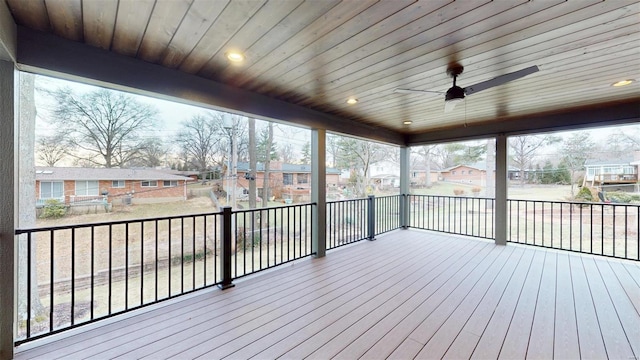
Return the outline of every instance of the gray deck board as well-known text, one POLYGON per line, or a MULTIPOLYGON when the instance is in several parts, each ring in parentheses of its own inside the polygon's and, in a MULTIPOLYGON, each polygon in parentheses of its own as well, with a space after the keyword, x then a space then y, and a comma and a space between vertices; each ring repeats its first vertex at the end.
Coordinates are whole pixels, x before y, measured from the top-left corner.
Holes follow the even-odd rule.
POLYGON ((640 351, 640 267, 634 262, 517 245, 496 246, 490 241, 416 230, 386 233, 373 242, 364 242, 332 251, 323 259, 306 259, 235 282, 237 287, 227 290, 209 289, 71 331, 53 336, 45 343, 32 342, 17 348, 16 359, 139 358, 161 359, 166 358, 292 359, 467 358, 638 358, 640 351))

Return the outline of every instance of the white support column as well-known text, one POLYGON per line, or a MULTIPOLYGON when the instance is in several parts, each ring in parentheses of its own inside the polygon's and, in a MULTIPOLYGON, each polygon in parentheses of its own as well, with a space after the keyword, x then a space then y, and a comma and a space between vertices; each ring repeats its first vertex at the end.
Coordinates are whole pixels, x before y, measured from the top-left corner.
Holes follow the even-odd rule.
POLYGON ((506 245, 507 237, 507 219, 508 215, 507 210, 507 138, 505 134, 501 134, 496 137, 496 155, 495 198, 495 243, 498 245, 506 245))
POLYGON ((326 130, 322 129, 312 129, 311 151, 312 155, 311 168, 311 194, 312 202, 318 204, 314 210, 312 220, 312 250, 315 254, 315 257, 324 257, 326 253, 326 130))
POLYGON ((13 62, 0 61, 0 190, 0 240, 0 359, 9 359, 13 358, 14 339, 15 297, 16 260, 15 227, 17 216, 17 204, 15 186, 17 182, 17 164, 15 160, 16 153, 15 148, 17 146, 16 119, 14 108, 15 100, 15 68, 13 62))
POLYGON ((407 229, 409 225, 409 201, 408 194, 409 196, 410 160, 410 148, 406 146, 402 146, 400 149, 400 193, 403 197, 401 199, 400 220, 400 224, 403 229, 407 229))

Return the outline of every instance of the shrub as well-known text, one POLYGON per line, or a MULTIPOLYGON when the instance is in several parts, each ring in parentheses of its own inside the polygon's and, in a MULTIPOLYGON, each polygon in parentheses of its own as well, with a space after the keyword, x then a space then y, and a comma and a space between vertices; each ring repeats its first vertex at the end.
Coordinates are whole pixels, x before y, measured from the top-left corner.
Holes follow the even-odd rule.
POLYGON ((480 193, 482 189, 479 187, 473 187, 471 190, 472 193, 476 196, 480 193))
POLYGON ((593 196, 589 188, 585 186, 581 188, 577 195, 576 194, 575 200, 583 202, 593 202, 594 200, 593 196))
POLYGON ((456 196, 464 195, 465 191, 464 189, 454 189, 453 191, 456 196))
POLYGON ((41 216, 43 218, 60 218, 65 216, 66 212, 66 207, 64 203, 59 200, 55 199, 49 199, 45 201, 45 204, 41 216))

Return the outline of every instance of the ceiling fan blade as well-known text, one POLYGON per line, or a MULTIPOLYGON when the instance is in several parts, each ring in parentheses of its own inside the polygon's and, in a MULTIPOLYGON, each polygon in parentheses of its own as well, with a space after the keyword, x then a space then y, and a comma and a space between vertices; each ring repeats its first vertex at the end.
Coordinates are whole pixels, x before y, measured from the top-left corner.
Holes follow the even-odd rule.
POLYGON ((445 92, 437 91, 422 90, 406 89, 394 89, 394 93, 413 94, 445 94, 445 92))
POLYGON ((470 86, 464 88, 465 94, 468 95, 493 87, 501 85, 511 81, 516 80, 523 77, 539 71, 538 67, 535 65, 530 67, 519 70, 511 73, 505 74, 489 80, 470 86))

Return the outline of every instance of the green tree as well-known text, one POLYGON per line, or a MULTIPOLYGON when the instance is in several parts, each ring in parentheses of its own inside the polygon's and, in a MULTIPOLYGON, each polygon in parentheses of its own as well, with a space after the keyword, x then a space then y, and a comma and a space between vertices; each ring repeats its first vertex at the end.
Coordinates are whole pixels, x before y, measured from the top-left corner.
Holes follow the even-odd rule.
POLYGON ((261 130, 257 143, 256 148, 256 153, 258 161, 262 162, 279 160, 279 156, 278 152, 277 145, 273 140, 273 123, 269 123, 269 125, 261 130), (269 155, 268 157, 267 152, 269 155))
POLYGON ((301 155, 302 155, 300 160, 302 164, 310 164, 311 160, 311 153, 310 146, 310 142, 307 141, 303 146, 301 151, 301 155))

